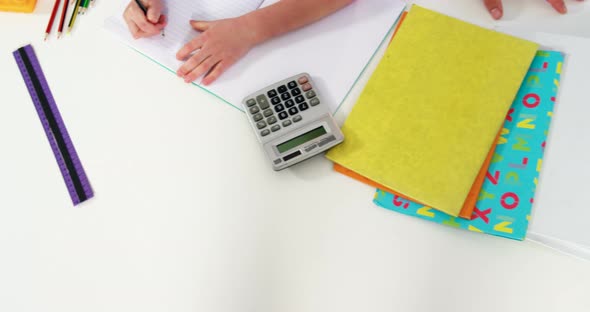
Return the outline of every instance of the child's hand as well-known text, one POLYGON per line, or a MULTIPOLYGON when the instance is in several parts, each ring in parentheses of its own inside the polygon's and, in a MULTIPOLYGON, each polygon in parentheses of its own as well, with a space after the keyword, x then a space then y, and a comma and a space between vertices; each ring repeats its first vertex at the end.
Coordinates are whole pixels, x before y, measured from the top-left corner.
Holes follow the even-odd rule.
POLYGON ((147 9, 147 17, 143 12, 135 1, 131 0, 124 12, 123 16, 131 33, 135 39, 152 36, 160 33, 166 24, 166 17, 161 14, 163 6, 161 0, 141 0, 147 9))
POLYGON ((208 22, 198 21, 190 21, 191 26, 196 30, 202 32, 179 50, 176 56, 178 60, 187 60, 177 71, 177 75, 183 78, 188 83, 193 81, 205 74, 202 83, 208 85, 218 78, 225 70, 237 61, 249 51, 257 42, 257 37, 256 32, 244 17, 234 18, 208 22))
MULTIPOLYGON (((503 15, 503 11, 502 0, 484 0, 484 4, 494 19, 499 20, 503 15)), ((544 0, 552 5, 555 10, 562 14, 567 13, 567 8, 563 0, 544 0)), ((583 0, 577 0, 580 1, 585 1, 583 0)))

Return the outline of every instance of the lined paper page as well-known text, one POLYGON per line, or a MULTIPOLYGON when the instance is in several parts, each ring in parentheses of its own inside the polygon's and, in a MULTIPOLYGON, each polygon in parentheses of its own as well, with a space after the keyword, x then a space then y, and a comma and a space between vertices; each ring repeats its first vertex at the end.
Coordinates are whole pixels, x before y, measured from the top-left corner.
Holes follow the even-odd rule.
POLYGON ((179 67, 182 62, 176 60, 175 56, 177 51, 187 42, 199 34, 197 31, 193 30, 189 23, 190 19, 207 21, 240 16, 256 9, 262 4, 263 0, 196 0, 184 1, 164 0, 164 13, 167 18, 168 24, 165 29, 165 36, 157 36, 135 40, 130 34, 121 14, 111 17, 105 21, 105 27, 114 33, 137 50, 151 58, 166 67, 174 71, 179 67))
MULTIPOLYGON (((315 23, 268 41, 255 47, 208 87, 200 86, 239 109, 244 96, 285 78, 307 71, 321 91, 323 102, 330 107, 331 112, 335 112, 404 9, 406 4, 400 0, 363 0, 358 1, 315 23)), ((118 36, 131 47, 174 72, 182 64, 175 59, 176 51, 196 33, 191 30, 187 20, 191 18, 211 19, 239 15, 260 6, 273 5, 277 0, 258 1, 248 0, 177 0, 176 7, 170 7, 170 24, 166 29, 166 39, 156 38, 133 40, 121 18, 113 17, 107 20, 105 27, 118 36), (178 10, 177 15, 173 14, 172 10, 178 10)), ((199 85, 200 79, 194 84, 199 85)))

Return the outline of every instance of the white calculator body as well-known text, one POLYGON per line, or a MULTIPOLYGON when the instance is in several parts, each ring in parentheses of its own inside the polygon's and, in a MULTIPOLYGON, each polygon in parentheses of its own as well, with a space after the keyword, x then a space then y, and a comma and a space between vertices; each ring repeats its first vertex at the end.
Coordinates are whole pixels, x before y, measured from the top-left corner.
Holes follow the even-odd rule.
POLYGON ((340 129, 330 113, 328 105, 323 102, 320 92, 307 72, 286 79, 251 94, 242 101, 245 111, 258 139, 271 161, 274 170, 281 170, 325 151, 342 142, 344 138, 340 129))

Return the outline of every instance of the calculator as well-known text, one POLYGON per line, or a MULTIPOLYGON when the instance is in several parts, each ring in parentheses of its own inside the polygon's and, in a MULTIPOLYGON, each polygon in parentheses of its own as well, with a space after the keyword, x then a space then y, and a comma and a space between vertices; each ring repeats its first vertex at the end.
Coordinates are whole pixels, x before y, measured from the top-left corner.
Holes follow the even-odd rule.
POLYGON ((302 73, 278 82, 245 97, 242 103, 251 125, 270 160, 274 170, 281 170, 321 153, 342 142, 345 138, 330 112, 328 105, 324 103, 316 84, 312 80, 309 74, 302 73))

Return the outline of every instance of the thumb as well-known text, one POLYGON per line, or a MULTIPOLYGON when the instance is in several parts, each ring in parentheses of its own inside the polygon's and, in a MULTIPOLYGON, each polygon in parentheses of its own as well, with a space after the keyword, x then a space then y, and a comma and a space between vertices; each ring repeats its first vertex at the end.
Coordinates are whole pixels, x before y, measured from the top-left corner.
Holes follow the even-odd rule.
POLYGON ((159 22, 162 10, 162 6, 160 1, 151 1, 149 5, 147 12, 147 18, 152 24, 156 24, 159 22))
POLYGON ((205 31, 209 28, 210 24, 209 22, 191 20, 190 23, 192 27, 196 30, 201 32, 205 31))

